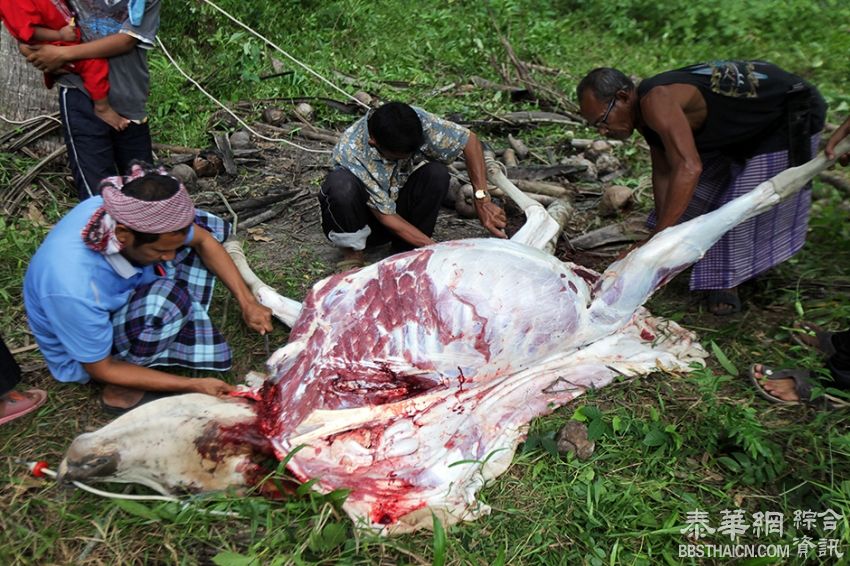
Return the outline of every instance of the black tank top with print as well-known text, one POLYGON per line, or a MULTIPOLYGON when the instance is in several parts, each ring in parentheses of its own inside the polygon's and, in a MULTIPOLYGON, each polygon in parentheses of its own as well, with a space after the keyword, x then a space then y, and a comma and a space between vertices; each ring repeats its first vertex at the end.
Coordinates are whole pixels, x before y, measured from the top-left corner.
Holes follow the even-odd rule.
MULTIPOLYGON (((741 159, 760 153, 788 149, 790 144, 808 142, 808 137, 822 129, 825 120, 826 104, 817 89, 803 79, 770 63, 759 61, 714 61, 665 72, 642 81, 637 88, 638 97, 642 98, 656 86, 675 84, 691 84, 699 89, 707 105, 706 121, 699 130, 693 132, 697 148, 701 154, 716 151, 741 159)), ((663 149, 661 138, 654 130, 644 126, 640 130, 650 145, 663 149)))

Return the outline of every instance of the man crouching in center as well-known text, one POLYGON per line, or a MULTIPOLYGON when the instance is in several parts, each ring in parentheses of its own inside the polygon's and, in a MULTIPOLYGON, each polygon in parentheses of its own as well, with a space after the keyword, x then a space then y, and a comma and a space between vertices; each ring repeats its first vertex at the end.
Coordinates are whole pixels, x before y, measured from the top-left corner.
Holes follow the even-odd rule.
POLYGON ((449 174, 445 163, 452 163, 462 152, 474 193, 474 207, 482 225, 494 236, 505 238, 506 217, 504 211, 491 201, 487 188, 483 151, 477 136, 466 128, 417 108, 398 102, 389 102, 370 112, 345 131, 333 151, 333 169, 323 182, 319 196, 321 206, 323 231, 332 244, 342 249, 344 259, 336 266, 340 269, 363 267, 365 247, 392 242, 392 252, 397 253, 435 243, 432 237, 439 209, 449 187, 449 174), (416 162, 421 155, 428 162, 416 167, 416 162))

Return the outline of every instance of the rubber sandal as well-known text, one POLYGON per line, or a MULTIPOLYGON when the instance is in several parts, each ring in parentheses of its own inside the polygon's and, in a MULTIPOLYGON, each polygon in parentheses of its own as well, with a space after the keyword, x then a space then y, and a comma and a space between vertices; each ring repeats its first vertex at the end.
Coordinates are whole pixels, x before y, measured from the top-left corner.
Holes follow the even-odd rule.
POLYGON ((832 409, 850 406, 848 402, 828 394, 821 395, 815 400, 811 399, 813 384, 811 374, 808 370, 800 369, 775 369, 764 364, 752 364, 749 371, 750 379, 758 395, 773 403, 785 405, 810 405, 822 408, 828 408, 832 409), (764 388, 763 380, 772 381, 791 378, 794 382, 794 388, 799 400, 787 400, 774 396, 764 388), (762 377, 756 377, 756 366, 760 366, 762 377))
POLYGON ((42 406, 45 402, 47 398, 47 393, 39 389, 31 389, 24 392, 10 391, 2 397, 2 402, 3 412, 0 416, 0 425, 4 424, 24 415, 28 414, 42 406))
POLYGON ((100 403, 102 411, 113 416, 120 416, 144 404, 163 398, 171 396, 173 393, 165 392, 154 392, 146 391, 138 402, 129 407, 119 407, 107 404, 101 396, 100 403))
POLYGON ((828 358, 837 353, 832 341, 833 332, 826 331, 814 323, 801 321, 793 324, 792 339, 799 345, 817 350, 826 357, 828 358))
POLYGON ((716 289, 708 291, 706 299, 709 311, 716 316, 726 316, 740 312, 742 308, 741 300, 736 291, 724 289, 716 289), (718 309, 723 305, 728 305, 731 309, 718 312, 718 309))

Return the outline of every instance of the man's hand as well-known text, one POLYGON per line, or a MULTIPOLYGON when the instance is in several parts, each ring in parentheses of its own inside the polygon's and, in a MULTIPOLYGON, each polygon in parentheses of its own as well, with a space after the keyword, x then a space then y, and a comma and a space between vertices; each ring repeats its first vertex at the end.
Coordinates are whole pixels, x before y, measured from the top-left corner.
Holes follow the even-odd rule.
POLYGON ((272 313, 271 309, 258 303, 257 301, 253 301, 242 308, 243 319, 247 326, 259 333, 263 335, 273 330, 272 319, 272 313))
POLYGON ((27 57, 28 62, 43 72, 51 73, 59 70, 69 62, 65 57, 65 47, 49 45, 30 45, 26 48, 31 52, 27 57))
MULTIPOLYGON (((835 159, 835 148, 839 142, 850 134, 850 118, 848 118, 839 128, 835 130, 829 139, 824 150, 826 155, 830 159, 835 159)), ((850 153, 849 153, 839 156, 839 163, 844 166, 850 165, 850 153)))
POLYGON ((191 381, 194 390, 199 393, 220 397, 226 397, 231 392, 235 390, 235 387, 217 378, 193 378, 191 381))
POLYGON ((474 199, 474 206, 479 219, 481 223, 492 235, 503 239, 507 238, 504 229, 506 225, 506 215, 504 210, 488 199, 474 199))

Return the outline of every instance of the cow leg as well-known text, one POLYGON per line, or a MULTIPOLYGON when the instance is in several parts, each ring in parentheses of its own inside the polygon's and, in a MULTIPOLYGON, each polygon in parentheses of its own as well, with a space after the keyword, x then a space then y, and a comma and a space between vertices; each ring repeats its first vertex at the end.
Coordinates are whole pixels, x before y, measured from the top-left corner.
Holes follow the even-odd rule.
MULTIPOLYGON (((817 174, 834 163, 821 155, 802 165, 789 169, 762 183, 750 192, 709 213, 675 226, 670 227, 657 234, 646 244, 634 250, 621 260, 614 263, 603 273, 594 290, 594 299, 590 308, 590 316, 595 324, 619 326, 659 288, 683 270, 697 261, 729 230, 744 221, 761 213, 797 192, 817 174)), ((850 140, 845 140, 837 149, 836 154, 850 150, 850 140)))
POLYGON ((300 315, 302 307, 301 303, 284 297, 264 282, 255 274, 247 263, 241 241, 234 239, 228 239, 223 245, 226 250, 233 260, 240 274, 259 303, 270 308, 274 316, 291 328, 300 315))
POLYGON ((543 206, 526 195, 511 182, 502 171, 502 166, 496 162, 493 154, 488 152, 484 155, 487 166, 488 180, 499 188, 521 208, 525 214, 527 219, 522 228, 513 236, 511 240, 539 249, 544 249, 551 240, 559 235, 562 228, 549 214, 543 206))

